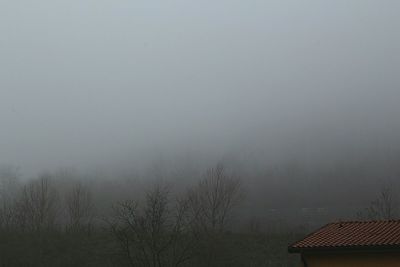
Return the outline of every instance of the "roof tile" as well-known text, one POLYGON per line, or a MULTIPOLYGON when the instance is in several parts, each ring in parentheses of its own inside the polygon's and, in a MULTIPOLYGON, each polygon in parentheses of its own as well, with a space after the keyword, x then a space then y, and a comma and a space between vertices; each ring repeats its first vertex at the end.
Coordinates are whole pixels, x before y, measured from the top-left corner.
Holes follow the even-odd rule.
POLYGON ((305 249, 325 249, 334 248, 355 247, 386 246, 400 246, 400 220, 389 220, 387 221, 357 221, 337 222, 328 224, 307 236, 303 239, 289 246, 289 250, 293 251, 293 252, 305 249))

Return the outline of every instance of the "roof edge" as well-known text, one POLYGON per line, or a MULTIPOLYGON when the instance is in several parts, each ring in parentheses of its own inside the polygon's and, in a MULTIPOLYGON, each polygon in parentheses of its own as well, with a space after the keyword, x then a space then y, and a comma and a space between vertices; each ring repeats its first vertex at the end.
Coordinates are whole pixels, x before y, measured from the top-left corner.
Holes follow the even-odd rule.
POLYGON ((400 245, 354 245, 352 246, 335 246, 317 247, 313 247, 301 248, 289 246, 288 248, 288 252, 291 253, 296 253, 317 252, 331 252, 350 251, 354 252, 357 251, 361 252, 380 251, 400 251, 400 245))
POLYGON ((333 222, 328 223, 322 226, 311 232, 302 238, 288 245, 288 253, 300 253, 304 251, 339 251, 344 249, 349 250, 373 250, 396 249, 396 250, 400 249, 400 244, 395 245, 391 244, 379 245, 353 245, 351 246, 347 245, 341 246, 309 247, 296 247, 295 245, 300 242, 306 239, 316 233, 331 225, 340 224, 351 224, 355 223, 359 224, 378 223, 400 223, 400 219, 392 219, 388 220, 350 220, 346 221, 340 220, 333 222))

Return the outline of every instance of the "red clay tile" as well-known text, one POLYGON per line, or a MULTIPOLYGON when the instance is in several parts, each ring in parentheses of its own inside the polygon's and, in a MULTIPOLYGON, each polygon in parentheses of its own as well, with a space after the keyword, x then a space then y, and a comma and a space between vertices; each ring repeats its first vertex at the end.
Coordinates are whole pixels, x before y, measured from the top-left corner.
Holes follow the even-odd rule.
POLYGON ((377 248, 382 247, 390 247, 392 248, 398 246, 400 249, 400 220, 392 220, 388 221, 353 221, 330 223, 307 236, 303 239, 289 246, 289 252, 298 252, 302 250, 323 249, 328 249, 352 247, 353 248, 357 247, 361 249, 371 247, 377 248))

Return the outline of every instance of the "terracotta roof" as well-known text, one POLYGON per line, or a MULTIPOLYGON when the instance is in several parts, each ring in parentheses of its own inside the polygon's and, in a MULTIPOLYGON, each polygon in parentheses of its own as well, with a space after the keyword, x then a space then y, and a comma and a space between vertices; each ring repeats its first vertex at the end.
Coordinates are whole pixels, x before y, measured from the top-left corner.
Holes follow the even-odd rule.
POLYGON ((357 249, 361 250, 368 249, 400 249, 400 220, 391 220, 389 221, 352 221, 331 223, 326 225, 302 239, 289 246, 289 252, 295 252, 319 250, 352 249, 357 249))

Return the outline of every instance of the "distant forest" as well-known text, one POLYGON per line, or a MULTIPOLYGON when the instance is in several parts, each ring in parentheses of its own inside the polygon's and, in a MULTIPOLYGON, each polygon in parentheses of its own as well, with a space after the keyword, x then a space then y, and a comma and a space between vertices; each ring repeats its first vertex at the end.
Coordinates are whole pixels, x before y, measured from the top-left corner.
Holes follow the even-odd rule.
POLYGON ((310 172, 303 166, 292 162, 262 171, 256 168, 248 173, 249 168, 235 169, 235 165, 218 163, 201 171, 194 168, 169 168, 164 165, 156 164, 137 175, 120 173, 114 176, 99 174, 84 174, 72 169, 44 172, 33 178, 21 179, 19 168, 3 165, 0 169, 0 266, 9 266, 294 266, 298 258, 287 253, 287 245, 300 237, 306 232, 327 222, 342 219, 389 219, 397 217, 396 180, 380 180, 380 172, 388 177, 395 175, 398 167, 394 164, 389 167, 386 160, 384 165, 376 161, 374 165, 337 165, 335 169, 321 169, 310 172))

